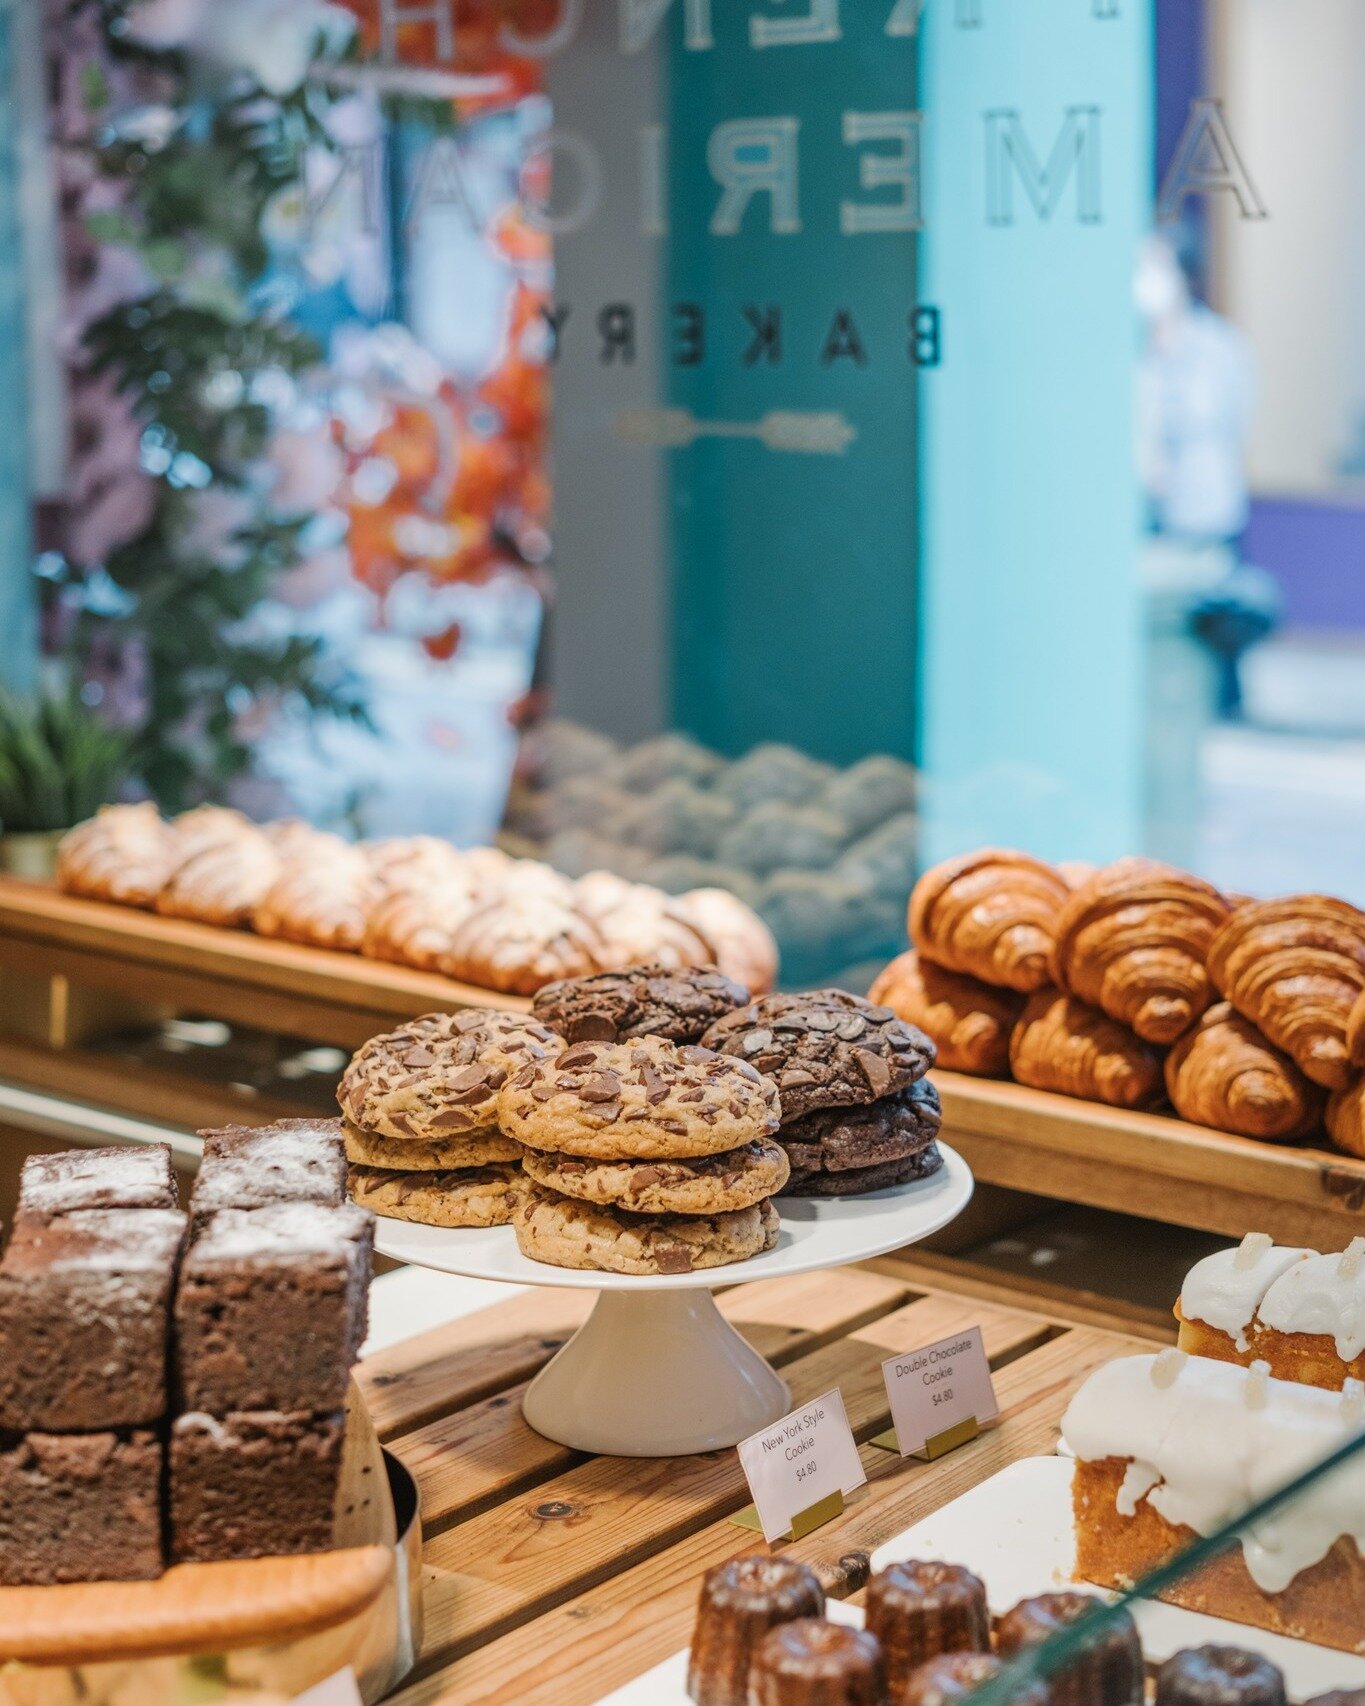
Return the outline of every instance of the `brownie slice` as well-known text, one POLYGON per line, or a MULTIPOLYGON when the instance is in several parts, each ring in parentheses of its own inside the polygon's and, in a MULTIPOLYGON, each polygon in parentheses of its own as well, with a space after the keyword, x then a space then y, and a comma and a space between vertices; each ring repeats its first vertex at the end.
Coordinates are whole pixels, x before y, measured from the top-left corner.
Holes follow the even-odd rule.
POLYGON ((300 1201, 336 1205, 346 1201, 346 1162, 341 1120, 283 1120, 266 1127, 231 1126, 202 1132, 203 1156, 191 1198, 191 1209, 197 1221, 221 1209, 254 1209, 275 1203, 300 1201))
POLYGON ((0 1445, 0 1583, 10 1585, 155 1578, 164 1571, 160 1495, 163 1448, 158 1435, 148 1430, 75 1434, 31 1433, 0 1445))
POLYGON ((17 1213, 47 1220, 75 1211, 126 1208, 178 1209, 180 1203, 169 1144, 154 1144, 74 1150, 29 1156, 22 1166, 17 1213))
POLYGON ((308 1203, 286 1203, 253 1210, 223 1210, 198 1225, 184 1260, 175 1306, 179 1388, 184 1409, 221 1416, 238 1410, 331 1411, 343 1405, 349 1372, 366 1332, 367 1296, 371 1274, 374 1215, 349 1203, 337 1207, 308 1203))
POLYGON ((0 1427, 18 1432, 107 1429, 149 1423, 164 1415, 167 1408, 167 1351, 171 1298, 187 1218, 181 1211, 161 1209, 78 1210, 47 1221, 32 1216, 19 1220, 0 1266, 0 1427))
POLYGON ((170 1554, 173 1562, 209 1561, 329 1550, 332 1546, 344 1433, 344 1415, 265 1412, 231 1414, 218 1418, 197 1412, 179 1417, 172 1426, 170 1448, 170 1554))

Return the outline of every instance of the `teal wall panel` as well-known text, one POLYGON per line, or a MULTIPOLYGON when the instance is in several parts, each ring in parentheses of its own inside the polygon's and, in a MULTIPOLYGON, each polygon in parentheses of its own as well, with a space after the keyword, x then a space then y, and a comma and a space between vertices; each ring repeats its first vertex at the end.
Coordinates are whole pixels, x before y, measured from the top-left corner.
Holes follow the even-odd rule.
POLYGON ((911 756, 914 736, 915 613, 914 368, 907 355, 906 319, 915 301, 915 236, 908 231, 844 234, 840 204, 891 205, 904 190, 863 182, 863 159, 895 156, 895 144, 845 141, 845 114, 913 109, 916 43, 884 34, 890 8, 755 3, 713 7, 714 49, 686 50, 678 5, 667 19, 668 233, 661 312, 680 302, 703 305, 707 355, 698 365, 666 367, 667 400, 708 423, 755 423, 772 410, 841 415, 854 435, 841 454, 782 451, 740 437, 710 437, 667 452, 671 565, 669 644, 672 721, 730 754, 761 740, 788 740, 823 758, 846 764, 876 749, 911 756), (773 231, 794 211, 782 197, 755 196, 734 236, 711 232, 721 192, 706 160, 715 127, 743 118, 790 118, 797 175, 793 200, 799 231, 773 231), (749 21, 786 22, 822 10, 838 17, 839 39, 754 48, 749 21), (743 362, 754 335, 743 314, 747 305, 781 309, 781 363, 743 362), (821 361, 839 311, 848 313, 865 359, 845 355, 821 361))
POLYGON ((5 398, 9 430, 0 437, 0 683, 17 688, 30 688, 36 675, 37 643, 30 524, 26 398, 24 300, 19 201, 17 118, 12 91, 18 69, 14 62, 14 16, 8 7, 0 6, 0 397, 5 398))
POLYGON ((1151 0, 987 0, 955 10, 929 0, 922 34, 922 100, 929 113, 922 290, 944 310, 944 366, 921 385, 921 759, 929 775, 925 852, 932 858, 991 840, 1054 856, 1104 858, 1141 845, 1142 617, 1137 568, 1140 509, 1133 455, 1136 330, 1131 283, 1137 244, 1150 219, 1151 0), (1098 150, 1061 180, 1062 152, 1054 158, 1053 207, 1041 218, 1025 184, 1028 169, 1047 165, 1069 109, 1080 109, 1074 126, 1098 126, 1098 150), (991 129, 1028 140, 1033 155, 989 156, 991 129))

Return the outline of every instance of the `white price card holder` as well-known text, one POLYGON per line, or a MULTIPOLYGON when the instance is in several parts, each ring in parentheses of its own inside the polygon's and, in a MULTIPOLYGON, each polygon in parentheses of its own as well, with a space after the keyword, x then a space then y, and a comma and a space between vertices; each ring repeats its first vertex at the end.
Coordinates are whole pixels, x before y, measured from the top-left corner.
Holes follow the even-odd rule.
POLYGON ((882 1365, 894 1427, 873 1439, 873 1445, 906 1455, 921 1455, 931 1461, 976 1438, 982 1425, 1000 1414, 979 1326, 924 1347, 891 1357, 882 1365))
POLYGON ((311 1687, 294 1698, 294 1706, 364 1706, 353 1669, 347 1667, 311 1687))
POLYGON ((740 1443, 737 1449, 755 1504, 731 1518, 737 1525, 759 1531, 769 1543, 782 1539, 799 1539, 843 1511, 845 1497, 867 1481, 840 1392, 836 1389, 811 1401, 740 1443))

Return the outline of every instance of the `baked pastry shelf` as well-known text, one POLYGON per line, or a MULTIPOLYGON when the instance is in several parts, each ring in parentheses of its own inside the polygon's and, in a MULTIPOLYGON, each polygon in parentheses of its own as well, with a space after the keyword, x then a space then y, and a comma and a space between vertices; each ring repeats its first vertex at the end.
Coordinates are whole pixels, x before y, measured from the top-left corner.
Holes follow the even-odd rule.
POLYGON ((1248 1229, 1268 1232, 1280 1243, 1308 1245, 1322 1250, 1343 1249, 1360 1230, 1365 1203, 1365 1162, 1314 1143, 1280 1144, 1248 1139, 1186 1123, 1172 1116, 1124 1111, 1018 1085, 936 1070, 933 1075, 944 1104, 944 1136, 963 1154, 978 1181, 1240 1238, 1248 1229))
MULTIPOLYGON (((12 988, 0 1017, 0 1029, 35 1031, 33 998, 40 983, 63 978, 71 988, 115 998, 124 1009, 134 1006, 198 1014, 351 1049, 399 1020, 427 1011, 474 1006, 524 1008, 530 1003, 439 976, 349 954, 313 948, 68 895, 43 885, 0 877, 0 968, 26 985, 21 996, 12 988)), ((38 1017, 46 1041, 63 1041, 62 1002, 54 998, 38 1017)))

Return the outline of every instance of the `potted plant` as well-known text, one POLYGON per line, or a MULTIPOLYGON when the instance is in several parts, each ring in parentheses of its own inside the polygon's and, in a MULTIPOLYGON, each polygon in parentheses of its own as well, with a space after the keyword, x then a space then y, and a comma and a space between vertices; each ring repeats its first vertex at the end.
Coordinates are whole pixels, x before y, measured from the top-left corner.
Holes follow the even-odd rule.
POLYGON ((128 777, 133 763, 131 735, 108 727, 72 690, 60 693, 44 692, 31 699, 0 692, 0 870, 24 877, 45 878, 52 874, 56 845, 64 832, 116 798, 128 777))

